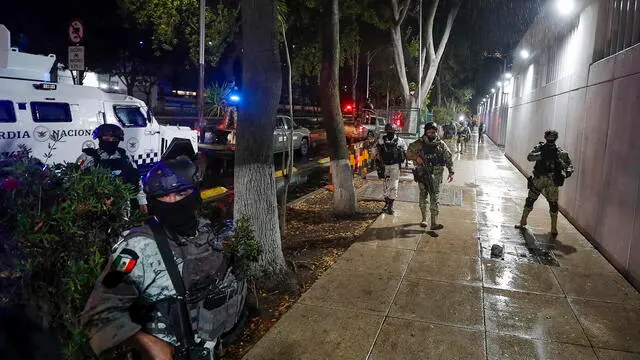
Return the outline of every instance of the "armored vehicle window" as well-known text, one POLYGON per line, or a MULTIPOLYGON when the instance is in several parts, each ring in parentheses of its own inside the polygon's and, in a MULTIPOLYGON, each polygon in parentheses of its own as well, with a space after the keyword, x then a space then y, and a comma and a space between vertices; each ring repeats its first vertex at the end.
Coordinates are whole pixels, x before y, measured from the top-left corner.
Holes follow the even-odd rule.
POLYGON ((72 118, 69 103, 37 102, 31 102, 30 104, 33 121, 36 122, 50 123, 59 122, 71 122, 72 118))
POLYGON ((15 123, 16 121, 16 117, 14 107, 12 102, 7 100, 0 100, 0 123, 15 123))
POLYGON ((114 105, 114 112, 116 116, 119 121, 125 128, 138 127, 146 127, 147 123, 147 119, 141 110, 139 106, 132 106, 114 105))

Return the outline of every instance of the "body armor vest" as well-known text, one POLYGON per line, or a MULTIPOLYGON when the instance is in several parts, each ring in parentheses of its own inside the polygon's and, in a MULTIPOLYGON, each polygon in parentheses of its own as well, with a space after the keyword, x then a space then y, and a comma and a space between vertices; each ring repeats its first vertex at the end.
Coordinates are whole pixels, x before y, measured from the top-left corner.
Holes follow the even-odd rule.
POLYGON ((87 148, 82 152, 93 158, 95 166, 98 166, 108 170, 116 177, 121 179, 125 183, 133 185, 136 193, 140 191, 139 185, 140 181, 139 174, 137 170, 130 162, 124 149, 120 148, 116 149, 121 157, 114 159, 102 159, 97 149, 87 148))
MULTIPOLYGON (((213 341, 234 327, 243 309, 246 296, 246 282, 236 279, 226 261, 221 242, 213 232, 210 224, 201 224, 197 236, 189 239, 179 239, 168 232, 169 244, 178 265, 182 264, 181 275, 186 291, 186 301, 193 331, 198 340, 213 341)), ((156 300, 152 303, 143 304, 133 309, 132 319, 144 327, 147 332, 155 334, 162 330, 180 340, 179 304, 175 297, 156 300), (156 324, 165 324, 164 329, 160 329, 156 324)), ((127 238, 144 235, 155 240, 150 226, 146 225, 128 234, 127 238)))
POLYGON ((390 141, 386 134, 383 137, 384 144, 380 146, 382 150, 382 158, 385 165, 391 165, 400 164, 404 161, 402 152, 398 146, 398 139, 395 135, 390 141))
POLYGON ((439 142, 428 143, 423 141, 422 147, 420 155, 425 162, 425 166, 429 167, 440 166, 446 166, 446 161, 443 150, 439 142))
POLYGON ((534 166, 534 174, 540 176, 554 173, 558 172, 562 170, 560 165, 558 161, 558 150, 557 145, 541 144, 541 153, 542 159, 537 161, 534 166))

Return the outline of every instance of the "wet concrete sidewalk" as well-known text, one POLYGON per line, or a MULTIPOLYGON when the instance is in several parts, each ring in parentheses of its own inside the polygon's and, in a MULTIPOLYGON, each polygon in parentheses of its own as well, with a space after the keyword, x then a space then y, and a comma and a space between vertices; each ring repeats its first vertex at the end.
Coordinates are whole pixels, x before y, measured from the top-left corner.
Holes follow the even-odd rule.
MULTIPOLYGON (((549 219, 546 201, 540 197, 530 218, 530 230, 524 234, 513 228, 520 216, 527 192, 525 179, 508 161, 497 147, 488 141, 456 157, 456 180, 444 188, 440 220, 446 227, 435 234, 419 228, 420 214, 415 194, 416 185, 410 181, 401 184, 402 194, 396 204, 396 216, 381 215, 359 242, 351 246, 334 267, 325 273, 288 313, 263 338, 245 358, 252 359, 594 359, 606 360, 640 359, 640 295, 563 216, 559 220, 559 235, 555 241, 548 236, 549 219), (490 247, 499 243, 505 250, 503 259, 491 259, 490 247)), ((362 195, 373 196, 376 182, 362 195)))

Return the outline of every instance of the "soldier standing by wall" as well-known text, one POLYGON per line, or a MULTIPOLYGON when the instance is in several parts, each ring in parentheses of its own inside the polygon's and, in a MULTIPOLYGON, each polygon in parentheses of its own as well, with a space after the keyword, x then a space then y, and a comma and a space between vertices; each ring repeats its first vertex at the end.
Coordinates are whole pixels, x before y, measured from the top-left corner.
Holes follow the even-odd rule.
POLYGON ((574 171, 569 154, 555 144, 558 137, 558 132, 554 130, 547 130, 544 135, 546 142, 539 142, 527 156, 528 161, 535 161, 533 176, 528 179, 528 184, 529 192, 525 204, 522 216, 520 223, 516 225, 516 228, 522 229, 526 228, 528 216, 533 209, 534 204, 540 194, 544 195, 549 203, 551 222, 551 234, 555 236, 558 232, 557 228, 559 187, 563 185, 566 178, 570 177, 574 171))
POLYGON ((484 142, 484 122, 480 122, 478 129, 478 142, 479 144, 483 144, 484 142))
POLYGON ((385 134, 380 137, 378 141, 377 150, 379 163, 383 164, 384 168, 384 191, 385 205, 382 211, 391 215, 394 214, 393 205, 398 193, 398 189, 400 174, 400 168, 405 159, 407 148, 405 141, 397 136, 395 127, 392 123, 385 124, 385 134))
POLYGON ((448 170, 448 182, 453 181, 454 171, 453 166, 452 155, 448 147, 438 136, 438 128, 436 123, 432 122, 428 122, 425 126, 425 134, 418 140, 409 145, 407 153, 407 159, 416 162, 417 166, 414 170, 414 180, 418 182, 420 191, 420 197, 419 201, 422 217, 421 227, 427 227, 427 203, 430 202, 431 226, 431 230, 438 230, 443 228, 444 226, 438 223, 439 207, 439 192, 445 166, 448 170))

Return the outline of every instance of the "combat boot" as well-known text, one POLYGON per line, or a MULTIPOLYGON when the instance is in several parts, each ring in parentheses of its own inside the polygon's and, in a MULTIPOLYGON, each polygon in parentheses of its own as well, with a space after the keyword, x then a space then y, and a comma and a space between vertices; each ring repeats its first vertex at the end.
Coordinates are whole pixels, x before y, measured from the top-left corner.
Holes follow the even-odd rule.
POLYGON ((390 199, 386 197, 384 198, 385 204, 383 208, 382 208, 381 212, 384 213, 388 212, 389 206, 389 201, 390 199))
POLYGON ((424 228, 428 227, 427 218, 426 212, 425 211, 421 209, 422 219, 420 226, 424 228))
POLYGON ((439 230, 444 228, 445 227, 441 224, 438 224, 438 220, 437 222, 438 217, 437 215, 433 215, 432 213, 431 220, 431 230, 439 230))
POLYGON ((557 224, 558 214, 556 213, 552 213, 550 214, 551 218, 551 235, 555 236, 558 235, 557 224))
POLYGON ((388 203, 387 212, 389 215, 393 215, 395 213, 393 208, 394 200, 395 199, 389 199, 388 203))
POLYGON ((531 211, 530 209, 525 208, 523 211, 523 213, 521 219, 519 223, 515 225, 515 228, 520 229, 525 229, 527 225, 527 219, 531 211))

